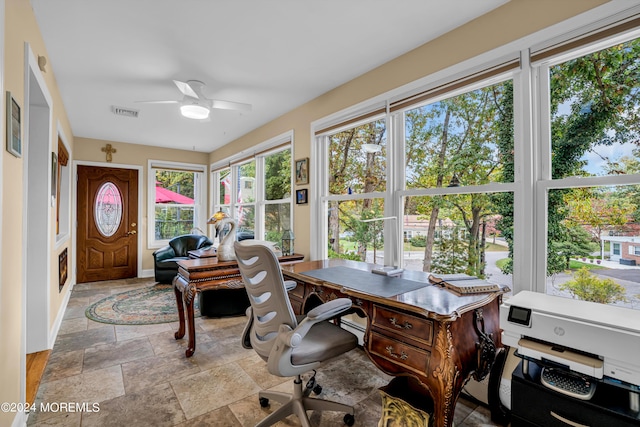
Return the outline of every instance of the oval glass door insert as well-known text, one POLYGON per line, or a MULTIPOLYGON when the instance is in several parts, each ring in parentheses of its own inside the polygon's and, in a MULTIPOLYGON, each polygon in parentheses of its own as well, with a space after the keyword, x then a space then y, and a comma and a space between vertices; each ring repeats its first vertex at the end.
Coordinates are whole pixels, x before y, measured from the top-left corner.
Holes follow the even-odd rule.
POLYGON ((122 197, 120 192, 116 185, 111 182, 105 182, 97 192, 94 212, 96 225, 100 233, 106 237, 114 235, 120 225, 122 218, 122 197))

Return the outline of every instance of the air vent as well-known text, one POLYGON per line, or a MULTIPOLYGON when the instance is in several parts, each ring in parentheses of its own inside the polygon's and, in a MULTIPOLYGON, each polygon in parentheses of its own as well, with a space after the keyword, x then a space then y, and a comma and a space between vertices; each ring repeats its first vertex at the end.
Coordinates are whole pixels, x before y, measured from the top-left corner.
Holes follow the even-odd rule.
POLYGON ((137 118, 139 113, 139 110, 128 109, 123 107, 111 106, 111 110, 115 115, 119 115, 133 118, 137 118))

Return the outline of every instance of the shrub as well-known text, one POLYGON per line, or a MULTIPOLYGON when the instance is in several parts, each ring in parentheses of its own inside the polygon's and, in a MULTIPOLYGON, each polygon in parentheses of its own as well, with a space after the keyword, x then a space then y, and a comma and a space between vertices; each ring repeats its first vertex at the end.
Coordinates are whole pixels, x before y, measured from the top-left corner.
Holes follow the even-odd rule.
POLYGON ((328 258, 332 259, 333 258, 345 259, 350 260, 359 261, 363 261, 361 257, 361 256, 356 253, 341 253, 339 254, 334 251, 330 248, 329 249, 328 254, 328 258))
POLYGON ((426 247, 426 236, 423 236, 419 235, 410 239, 410 242, 412 246, 419 247, 426 247))
POLYGON ((582 267, 574 275, 572 279, 560 285, 559 288, 568 292, 574 297, 583 300, 606 304, 613 303, 619 301, 626 301, 625 292, 625 288, 611 279, 610 278, 600 279, 596 276, 590 273, 586 267, 582 267))

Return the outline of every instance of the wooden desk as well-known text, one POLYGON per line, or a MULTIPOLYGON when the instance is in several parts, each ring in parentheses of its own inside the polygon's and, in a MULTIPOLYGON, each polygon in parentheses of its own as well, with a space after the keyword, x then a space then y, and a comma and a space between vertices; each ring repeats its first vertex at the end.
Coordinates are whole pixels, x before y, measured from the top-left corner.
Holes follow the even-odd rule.
MULTIPOLYGON (((196 345, 194 322, 194 303, 197 293, 206 290, 229 289, 239 289, 244 287, 237 265, 237 261, 218 261, 217 257, 205 257, 183 260, 178 262, 178 275, 172 280, 177 304, 179 320, 179 329, 174 335, 177 340, 185 336, 185 306, 186 308, 186 323, 188 327, 188 346, 185 352, 186 357, 191 357, 195 351, 196 345)), ((294 255, 279 257, 280 263, 284 265, 300 261, 305 257, 295 253, 294 255)))
POLYGON ((424 283, 424 287, 389 297, 382 297, 337 285, 328 280, 316 279, 302 274, 311 270, 340 266, 370 271, 372 264, 337 259, 332 260, 304 262, 282 267, 285 279, 297 281, 298 285, 289 295, 296 314, 305 313, 320 303, 341 297, 351 298, 356 313, 368 319, 364 340, 365 351, 376 366, 386 373, 394 376, 409 375, 419 380, 430 393, 434 406, 434 427, 452 426, 455 406, 461 389, 472 374, 480 380, 487 374, 495 354, 495 346, 500 346, 499 308, 503 293, 510 290, 506 287, 500 292, 473 295, 460 297, 440 287, 429 284, 426 273, 406 270, 400 278, 424 283), (492 340, 487 351, 487 337, 492 340))

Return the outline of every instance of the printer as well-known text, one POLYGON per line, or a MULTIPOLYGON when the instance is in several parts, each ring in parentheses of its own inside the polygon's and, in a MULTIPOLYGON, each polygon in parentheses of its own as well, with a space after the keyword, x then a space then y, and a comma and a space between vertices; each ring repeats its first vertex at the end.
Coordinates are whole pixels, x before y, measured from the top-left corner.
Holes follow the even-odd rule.
POLYGON ((637 393, 640 389, 640 311, 620 308, 601 304, 526 291, 522 291, 512 297, 504 300, 500 308, 500 323, 502 330, 502 343, 516 349, 520 356, 544 362, 551 362, 570 370, 613 383, 622 383, 627 388, 637 393))

